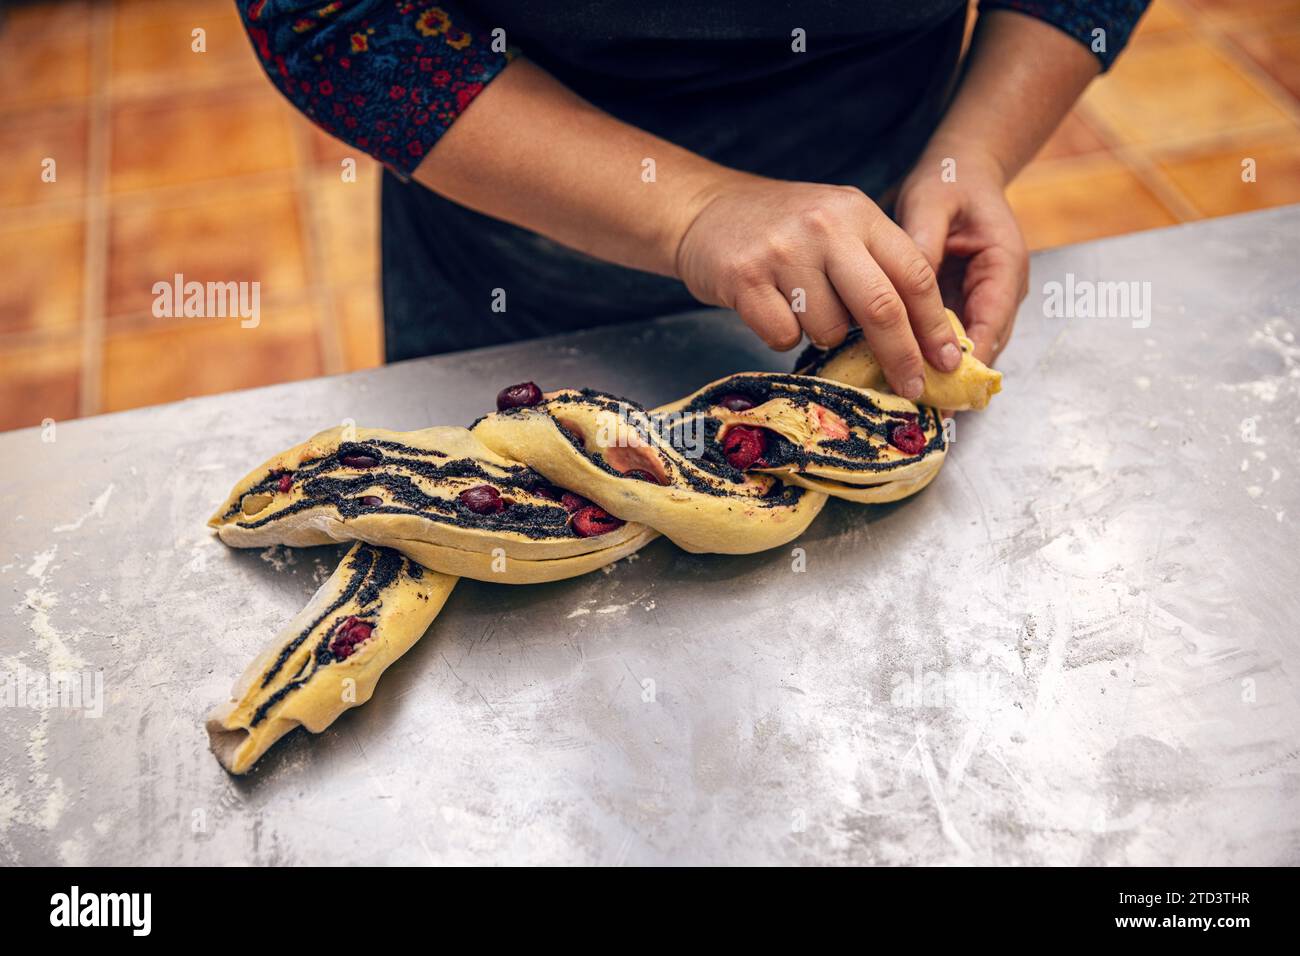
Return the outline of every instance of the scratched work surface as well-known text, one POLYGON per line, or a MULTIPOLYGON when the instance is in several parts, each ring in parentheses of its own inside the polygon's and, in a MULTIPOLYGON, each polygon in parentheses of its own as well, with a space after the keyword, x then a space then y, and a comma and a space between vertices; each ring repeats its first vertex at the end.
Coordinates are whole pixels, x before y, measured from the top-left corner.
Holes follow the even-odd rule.
POLYGON ((591 385, 659 404, 732 370, 788 368, 789 357, 766 354, 730 316, 715 313, 181 403, 60 425, 51 444, 34 429, 1 436, 0 657, 5 672, 103 674, 103 713, 9 707, 0 714, 0 863, 335 863, 339 862, 1236 864, 1300 862, 1300 589, 1300 478, 1299 207, 1073 247, 1038 256, 1015 340, 1004 356, 1005 390, 985 413, 961 416, 948 466, 916 499, 880 509, 832 502, 802 540, 804 572, 788 549, 745 557, 689 556, 663 540, 603 573, 535 588, 462 582, 426 637, 382 679, 375 699, 315 737, 296 731, 246 779, 229 778, 209 755, 201 721, 249 661, 333 568, 335 548, 233 552, 212 539, 203 522, 238 477, 271 454, 343 419, 398 428, 473 421, 503 384, 591 385), (1041 288, 1065 279, 1150 281, 1150 318, 1045 319, 1041 288))

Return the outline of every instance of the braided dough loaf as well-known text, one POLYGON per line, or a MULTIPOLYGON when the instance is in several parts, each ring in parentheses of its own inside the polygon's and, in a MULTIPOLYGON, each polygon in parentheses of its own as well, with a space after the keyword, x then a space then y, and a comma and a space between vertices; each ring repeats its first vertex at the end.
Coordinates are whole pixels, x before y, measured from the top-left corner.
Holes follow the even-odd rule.
POLYGON ((439 426, 411 432, 332 428, 270 459, 243 478, 208 523, 234 548, 359 541, 310 604, 248 669, 229 703, 215 711, 207 725, 214 753, 229 771, 242 774, 282 735, 300 724, 318 733, 346 709, 367 700, 383 670, 425 632, 460 576, 511 584, 539 583, 580 575, 621 559, 662 534, 687 551, 741 554, 778 547, 800 536, 831 496, 866 504, 899 500, 924 488, 936 476, 948 450, 939 408, 982 408, 1000 388, 1000 375, 980 364, 954 315, 949 314, 962 340, 963 364, 953 373, 926 372, 926 390, 919 405, 888 392, 874 358, 859 339, 800 363, 803 374, 746 373, 725 377, 676 402, 649 411, 629 400, 589 390, 563 389, 545 394, 528 382, 498 396, 498 410, 466 428, 439 426))

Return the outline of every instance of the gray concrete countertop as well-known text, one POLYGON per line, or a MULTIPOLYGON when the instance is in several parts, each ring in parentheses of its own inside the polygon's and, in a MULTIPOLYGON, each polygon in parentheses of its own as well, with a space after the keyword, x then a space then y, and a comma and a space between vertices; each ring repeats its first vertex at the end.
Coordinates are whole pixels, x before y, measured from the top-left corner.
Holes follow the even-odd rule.
POLYGON ((602 573, 539 587, 461 583, 427 636, 385 675, 373 700, 318 736, 295 732, 246 779, 230 778, 208 753, 202 721, 251 658, 333 569, 338 549, 230 551, 203 524, 237 478, 269 455, 343 419, 400 429, 469 422, 490 407, 498 387, 531 377, 544 386, 589 385, 659 404, 733 370, 789 369, 790 357, 769 354, 728 314, 701 314, 59 424, 51 443, 36 428, 0 435, 0 674, 34 680, 63 671, 102 679, 102 713, 9 703, 0 710, 0 863, 796 863, 1251 864, 1300 862, 1300 544, 1300 342, 1300 206, 1055 250, 1035 257, 1029 298, 1002 364, 1006 388, 985 413, 961 415, 947 467, 927 491, 899 505, 875 508, 832 502, 801 541, 805 571, 790 548, 746 557, 689 556, 662 540, 602 573), (1149 281, 1149 317, 1045 318, 1043 288, 1079 281, 1149 281))

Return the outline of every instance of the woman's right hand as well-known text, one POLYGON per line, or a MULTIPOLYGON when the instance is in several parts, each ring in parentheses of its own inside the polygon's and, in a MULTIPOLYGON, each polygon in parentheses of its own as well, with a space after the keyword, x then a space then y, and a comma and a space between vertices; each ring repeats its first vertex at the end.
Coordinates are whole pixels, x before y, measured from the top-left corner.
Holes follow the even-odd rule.
POLYGON ((853 324, 859 324, 893 391, 915 400, 923 389, 923 358, 942 372, 956 369, 962 354, 944 311, 934 270, 907 234, 856 188, 780 181, 738 174, 708 192, 677 246, 676 273, 695 297, 706 303, 731 308, 774 350, 795 348, 804 332, 819 347, 838 345, 853 324))

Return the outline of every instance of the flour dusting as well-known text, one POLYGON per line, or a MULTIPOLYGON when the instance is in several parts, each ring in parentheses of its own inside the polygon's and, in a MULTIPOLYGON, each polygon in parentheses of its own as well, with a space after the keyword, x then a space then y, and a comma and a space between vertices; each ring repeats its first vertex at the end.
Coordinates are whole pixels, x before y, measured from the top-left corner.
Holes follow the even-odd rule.
POLYGON ((53 532, 58 533, 64 533, 80 529, 85 521, 93 517, 98 518, 103 516, 115 487, 115 483, 110 483, 106 489, 94 500, 90 509, 74 522, 54 527, 53 532))

